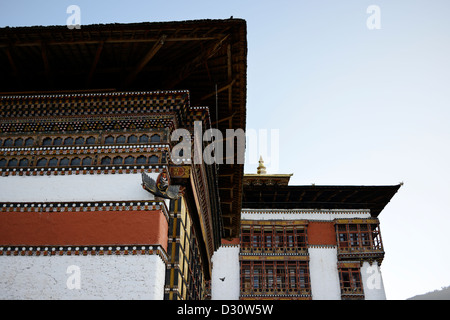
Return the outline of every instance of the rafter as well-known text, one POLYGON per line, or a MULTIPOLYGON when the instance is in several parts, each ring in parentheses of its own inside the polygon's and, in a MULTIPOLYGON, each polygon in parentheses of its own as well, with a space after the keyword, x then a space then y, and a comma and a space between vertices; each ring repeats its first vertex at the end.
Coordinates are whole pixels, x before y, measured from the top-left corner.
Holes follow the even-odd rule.
POLYGON ((204 64, 207 60, 214 56, 221 48, 223 43, 229 38, 228 34, 221 39, 215 42, 206 49, 201 51, 201 54, 197 56, 183 66, 176 69, 181 71, 176 74, 171 76, 170 81, 165 81, 163 87, 166 88, 171 89, 179 83, 191 75, 199 66, 204 64))
POLYGON ((135 78, 141 71, 163 46, 167 38, 167 35, 162 35, 158 40, 147 53, 139 62, 136 66, 128 76, 123 85, 126 87, 132 83, 135 78))
MULTIPOLYGON (((100 44, 101 42, 114 44, 129 43, 139 43, 154 42, 160 39, 157 37, 152 37, 137 39, 129 38, 131 39, 125 39, 115 38, 111 36, 103 40, 99 40, 91 39, 87 40, 85 39, 77 40, 63 41, 51 40, 46 42, 46 45, 49 46, 77 45, 82 44, 100 44)), ((185 36, 187 37, 180 36, 168 38, 166 41, 168 42, 191 41, 203 41, 220 40, 224 35, 218 35, 216 36, 207 37, 185 36)), ((42 41, 27 41, 21 42, 16 40, 12 45, 18 47, 35 46, 41 46, 42 41)), ((0 43, 0 47, 8 47, 10 44, 0 43)))
POLYGON ((96 69, 98 63, 104 46, 104 42, 100 42, 97 48, 95 57, 93 62, 86 82, 86 86, 89 86, 91 83, 93 75, 96 69))
POLYGON ((206 95, 201 98, 200 97, 200 101, 203 101, 211 97, 212 97, 217 94, 228 89, 232 86, 233 86, 236 81, 236 79, 233 79, 232 81, 225 85, 221 87, 217 91, 214 91, 206 95))
POLYGON ((44 66, 45 75, 50 85, 53 85, 50 72, 50 68, 48 56, 48 51, 46 43, 42 42, 41 43, 41 54, 44 66))

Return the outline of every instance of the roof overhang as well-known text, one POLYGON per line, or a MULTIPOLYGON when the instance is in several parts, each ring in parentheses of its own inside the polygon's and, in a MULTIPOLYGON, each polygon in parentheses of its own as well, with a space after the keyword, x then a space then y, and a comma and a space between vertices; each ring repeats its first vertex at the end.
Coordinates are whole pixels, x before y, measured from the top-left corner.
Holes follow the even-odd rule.
POLYGON ((369 209, 372 217, 377 217, 389 202, 398 190, 401 185, 386 186, 316 186, 312 185, 304 186, 289 186, 275 185, 271 186, 263 185, 250 185, 244 187, 243 200, 242 207, 247 209, 354 209, 369 209))

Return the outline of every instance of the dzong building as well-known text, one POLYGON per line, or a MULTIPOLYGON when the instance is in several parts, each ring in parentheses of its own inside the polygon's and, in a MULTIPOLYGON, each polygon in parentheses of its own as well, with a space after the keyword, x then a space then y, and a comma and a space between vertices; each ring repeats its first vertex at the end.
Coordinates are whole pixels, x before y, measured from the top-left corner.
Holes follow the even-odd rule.
POLYGON ((210 141, 196 138, 196 131, 202 137, 213 128, 221 132, 246 129, 247 43, 246 21, 239 19, 147 23, 88 25, 74 30, 64 26, 0 28, 0 244, 0 299, 142 299, 163 300, 244 299, 385 299, 381 277, 367 281, 372 274, 379 274, 384 252, 378 217, 400 186, 289 186, 289 175, 265 174, 262 161, 259 174, 245 174, 235 137, 223 139, 223 146, 231 145, 236 152, 225 157, 221 163, 196 162, 191 160, 194 154, 207 148, 210 141), (180 141, 187 142, 190 148, 178 150, 180 141), (173 137, 182 129, 185 135, 173 137))

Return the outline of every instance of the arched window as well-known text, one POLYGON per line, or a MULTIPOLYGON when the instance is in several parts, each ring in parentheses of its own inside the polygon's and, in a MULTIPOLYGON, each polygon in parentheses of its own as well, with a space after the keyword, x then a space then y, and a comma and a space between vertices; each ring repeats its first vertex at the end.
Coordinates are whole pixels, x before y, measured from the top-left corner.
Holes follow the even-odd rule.
POLYGON ((113 164, 118 165, 118 164, 122 164, 123 162, 123 158, 119 156, 115 157, 113 160, 113 164))
POLYGON ((127 142, 130 143, 137 143, 138 141, 137 136, 133 135, 132 135, 128 137, 127 142))
POLYGON ((21 159, 19 162, 19 166, 21 167, 25 167, 29 165, 29 160, 25 158, 21 159))
POLYGON ((111 164, 111 158, 109 157, 105 157, 101 159, 101 164, 103 165, 107 165, 111 164))
POLYGON ((83 158, 82 163, 83 167, 84 166, 92 165, 92 158, 90 157, 85 157, 87 158, 83 158))
POLYGON ((12 146, 13 146, 13 140, 10 138, 9 138, 5 140, 3 146, 7 147, 12 146))
POLYGON ((55 138, 53 142, 53 145, 61 145, 62 143, 62 138, 58 137, 59 138, 55 138))
POLYGON ((73 166, 77 166, 81 164, 81 159, 78 157, 76 157, 71 160, 71 165, 73 166))
POLYGON ((68 166, 69 164, 69 159, 67 158, 63 158, 62 160, 61 158, 59 165, 62 166, 68 166))
POLYGON ((142 135, 139 137, 139 142, 142 143, 147 143, 149 142, 149 138, 148 135, 144 135, 146 134, 142 135))
POLYGON ((124 164, 130 165, 135 163, 134 162, 135 158, 133 156, 129 156, 125 158, 124 164))
POLYGON ((91 136, 92 137, 88 137, 86 140, 86 144, 95 144, 95 138, 91 136))
POLYGON ((122 135, 116 138, 116 143, 125 143, 126 141, 126 140, 125 136, 122 135))
POLYGON ((0 159, 0 167, 5 167, 7 163, 7 160, 5 158, 1 158, 3 159, 0 159))
POLYGON ((105 144, 113 144, 114 142, 114 137, 112 136, 107 136, 105 139, 105 144))
POLYGON ((64 140, 64 145, 72 145, 73 143, 73 138, 69 137, 65 139, 64 140))
POLYGON ((78 137, 77 139, 76 137, 75 143, 76 145, 80 145, 84 144, 84 138, 82 137, 78 137))
POLYGON ((57 166, 58 162, 58 159, 57 158, 53 158, 49 160, 48 166, 53 166, 51 167, 57 166))
POLYGON ((157 156, 153 155, 151 157, 150 155, 148 162, 151 164, 159 163, 159 158, 157 156))
POLYGON ((36 166, 40 166, 42 167, 47 165, 47 159, 43 158, 42 158, 38 160, 36 164, 36 166))
POLYGON ((44 138, 43 141, 43 146, 48 146, 52 145, 52 139, 48 137, 46 138, 44 138))
POLYGON ((151 142, 160 142, 160 136, 157 134, 155 134, 151 136, 151 142))
POLYGON ((13 167, 17 166, 17 162, 18 163, 17 159, 11 159, 10 161, 9 159, 8 166, 9 167, 13 167))
POLYGON ((145 164, 147 159, 145 158, 147 157, 140 155, 142 156, 137 157, 136 162, 136 164, 145 164))
POLYGON ((23 139, 21 138, 19 138, 14 141, 14 146, 19 147, 23 145, 23 139))
POLYGON ((34 139, 32 138, 27 138, 25 141, 25 146, 32 146, 34 142, 34 139))

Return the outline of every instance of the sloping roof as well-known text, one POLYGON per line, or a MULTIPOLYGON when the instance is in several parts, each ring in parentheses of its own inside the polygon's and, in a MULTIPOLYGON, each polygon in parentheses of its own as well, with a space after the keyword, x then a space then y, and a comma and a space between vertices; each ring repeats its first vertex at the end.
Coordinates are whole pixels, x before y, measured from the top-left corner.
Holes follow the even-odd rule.
MULTIPOLYGON (((90 91, 94 92, 129 91, 189 90, 192 106, 209 106, 212 124, 223 132, 227 129, 246 128, 246 82, 247 56, 246 21, 241 19, 204 20, 169 22, 150 22, 126 24, 82 25, 80 29, 69 29, 65 26, 7 27, 0 30, 0 93, 34 93, 90 91)), ((219 188, 225 238, 238 236, 242 192, 243 164, 224 164, 219 166, 219 188)))
POLYGON ((246 185, 244 188, 242 207, 250 209, 263 209, 267 208, 280 209, 370 209, 372 217, 377 217, 389 202, 398 190, 401 185, 386 186, 319 186, 309 185, 305 186, 265 185, 246 185))

